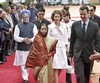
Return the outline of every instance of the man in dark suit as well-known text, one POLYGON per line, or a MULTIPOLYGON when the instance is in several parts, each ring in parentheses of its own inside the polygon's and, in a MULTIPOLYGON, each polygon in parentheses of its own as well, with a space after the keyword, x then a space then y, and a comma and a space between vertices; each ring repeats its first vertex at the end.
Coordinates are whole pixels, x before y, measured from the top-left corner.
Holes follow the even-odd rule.
POLYGON ((89 56, 92 54, 94 54, 94 50, 96 50, 98 53, 100 50, 100 38, 99 25, 98 27, 97 23, 93 22, 94 21, 89 20, 89 10, 87 6, 83 6, 79 9, 81 20, 79 21, 75 21, 77 22, 73 23, 71 33, 70 43, 70 47, 69 56, 68 56, 71 61, 71 59, 74 55, 74 59, 75 69, 76 79, 77 83, 89 83, 90 73, 90 69, 91 61, 89 60, 89 56))
POLYGON ((17 11, 16 12, 17 8, 16 5, 11 5, 12 16, 11 14, 14 26, 18 24, 19 22, 19 17, 17 11))
MULTIPOLYGON (((89 6, 89 10, 90 18, 89 16, 90 19, 98 24, 100 30, 100 17, 95 14, 96 8, 96 6, 95 5, 91 5, 89 6)), ((93 71, 94 60, 91 65, 91 74, 95 74, 93 71)))
POLYGON ((5 44, 6 38, 5 33, 9 33, 10 31, 10 29, 5 26, 4 25, 3 15, 4 15, 3 9, 0 9, 0 64, 2 64, 5 60, 6 62, 5 51, 6 51, 5 48, 5 44))
POLYGON ((100 29, 100 17, 95 14, 96 8, 96 6, 94 5, 90 5, 89 8, 90 19, 98 24, 98 25, 100 29))
MULTIPOLYGON (((14 4, 12 4, 11 7, 12 14, 11 14, 14 26, 13 29, 13 33, 14 35, 14 31, 15 27, 19 22, 20 21, 22 20, 18 17, 21 15, 18 15, 18 14, 16 10, 17 10, 17 6, 14 4)), ((16 43, 14 39, 13 38, 12 45, 12 51, 14 52, 16 49, 16 43)))
POLYGON ((3 28, 4 27, 10 31, 8 32, 6 31, 4 32, 5 40, 3 44, 4 50, 4 57, 3 55, 4 59, 3 59, 6 63, 7 60, 5 56, 5 55, 9 55, 7 54, 11 55, 11 53, 9 53, 11 48, 11 44, 9 43, 11 43, 12 35, 12 30, 10 22, 7 20, 6 16, 6 12, 3 11, 1 19, 3 24, 3 28))

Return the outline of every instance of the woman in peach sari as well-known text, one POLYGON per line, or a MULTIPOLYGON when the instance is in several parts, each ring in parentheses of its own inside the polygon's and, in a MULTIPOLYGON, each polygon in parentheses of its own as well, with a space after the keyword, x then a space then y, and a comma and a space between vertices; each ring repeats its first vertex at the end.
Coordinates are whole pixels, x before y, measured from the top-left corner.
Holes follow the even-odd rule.
POLYGON ((48 26, 47 28, 46 24, 42 23, 44 24, 41 24, 41 27, 37 34, 38 35, 36 35, 31 48, 26 62, 26 67, 33 68, 34 70, 34 76, 37 82, 38 83, 54 83, 53 71, 52 67, 52 63, 53 57, 56 51, 56 48, 57 40, 48 36, 47 37, 48 30, 48 26))

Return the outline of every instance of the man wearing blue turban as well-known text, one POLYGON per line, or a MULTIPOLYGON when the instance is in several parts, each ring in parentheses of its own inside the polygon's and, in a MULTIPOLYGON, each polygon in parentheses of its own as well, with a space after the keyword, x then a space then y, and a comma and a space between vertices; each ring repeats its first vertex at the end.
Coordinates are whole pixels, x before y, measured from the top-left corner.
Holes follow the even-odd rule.
POLYGON ((21 12, 21 16, 22 18, 23 14, 27 13, 29 17, 31 16, 31 12, 29 10, 25 10, 21 12))
POLYGON ((23 80, 23 83, 28 83, 28 75, 29 77, 28 69, 25 68, 25 65, 28 54, 33 41, 35 36, 37 32, 37 28, 36 25, 30 22, 29 21, 30 12, 27 10, 26 10, 21 13, 21 14, 23 22, 20 23, 15 26, 14 35, 14 39, 17 43, 17 47, 14 63, 14 65, 19 66, 21 67, 21 71, 23 72, 21 72, 23 80))

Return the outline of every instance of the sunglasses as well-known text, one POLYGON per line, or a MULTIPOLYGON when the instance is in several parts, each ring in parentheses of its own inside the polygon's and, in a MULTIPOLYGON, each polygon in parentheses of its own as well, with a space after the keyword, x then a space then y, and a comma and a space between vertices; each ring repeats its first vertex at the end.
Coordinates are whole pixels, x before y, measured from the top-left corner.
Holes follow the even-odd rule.
POLYGON ((45 14, 38 14, 43 16, 45 14))
POLYGON ((90 10, 88 11, 93 12, 95 10, 90 10))

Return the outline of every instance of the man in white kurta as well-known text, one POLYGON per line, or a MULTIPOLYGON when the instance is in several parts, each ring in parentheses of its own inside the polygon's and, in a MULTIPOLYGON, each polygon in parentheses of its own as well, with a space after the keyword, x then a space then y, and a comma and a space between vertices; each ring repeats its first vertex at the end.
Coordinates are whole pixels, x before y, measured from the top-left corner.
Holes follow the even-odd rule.
POLYGON ((34 36, 35 36, 37 32, 37 28, 35 24, 34 26, 34 24, 29 22, 29 13, 25 12, 26 13, 22 13, 22 16, 23 22, 22 22, 15 26, 14 37, 14 39, 17 43, 17 47, 14 63, 14 65, 19 66, 21 66, 21 71, 22 77, 24 81, 22 82, 27 83, 28 83, 28 69, 25 68, 25 65, 28 54, 33 40, 34 40, 34 36))

